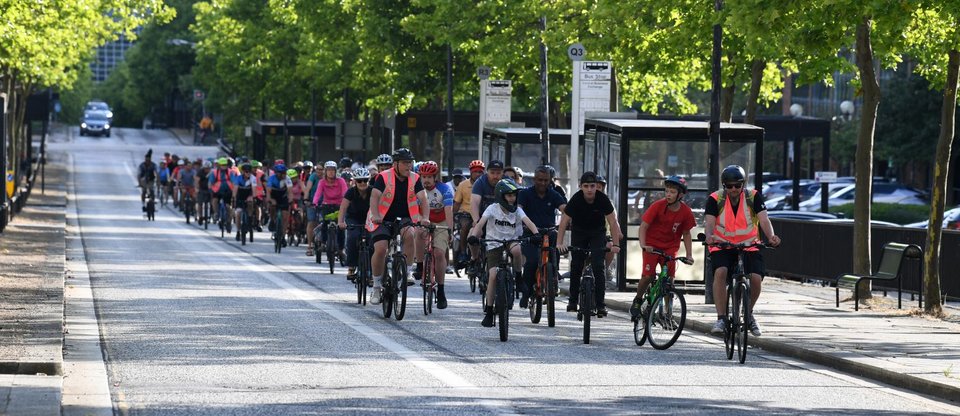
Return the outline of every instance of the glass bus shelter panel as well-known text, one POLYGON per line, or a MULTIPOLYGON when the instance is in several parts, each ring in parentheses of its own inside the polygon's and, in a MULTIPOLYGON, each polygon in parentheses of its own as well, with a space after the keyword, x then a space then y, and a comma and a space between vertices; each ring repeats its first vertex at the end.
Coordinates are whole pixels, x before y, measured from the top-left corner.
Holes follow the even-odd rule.
MULTIPOLYGON (((477 158, 478 145, 477 140, 476 133, 471 133, 460 132, 455 133, 453 146, 454 156, 454 168, 459 168, 463 169, 466 175, 469 163, 477 158)), ((441 165, 446 164, 445 159, 441 165)))
MULTIPOLYGON (((720 163, 719 169, 721 170, 730 165, 738 165, 743 167, 748 177, 754 174, 757 158, 756 143, 740 143, 722 142, 720 148, 720 163)), ((753 189, 756 183, 748 181, 745 185, 749 189, 753 189)))

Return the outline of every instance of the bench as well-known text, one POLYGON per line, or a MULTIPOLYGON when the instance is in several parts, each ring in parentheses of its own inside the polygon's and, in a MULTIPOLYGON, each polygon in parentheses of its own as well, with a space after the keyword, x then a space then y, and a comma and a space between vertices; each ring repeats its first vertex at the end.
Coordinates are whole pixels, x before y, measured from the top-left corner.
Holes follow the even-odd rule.
MULTIPOLYGON (((902 275, 904 259, 909 258, 922 259, 922 250, 918 245, 889 242, 884 245, 878 268, 875 274, 870 275, 842 274, 836 277, 836 307, 839 307, 839 292, 841 287, 853 290, 855 303, 855 311, 859 310, 859 293, 857 289, 859 284, 864 281, 874 280, 891 281, 896 280, 898 292, 898 308, 902 308, 902 275)), ((919 299, 919 307, 922 307, 922 284, 923 276, 921 264, 919 299)))

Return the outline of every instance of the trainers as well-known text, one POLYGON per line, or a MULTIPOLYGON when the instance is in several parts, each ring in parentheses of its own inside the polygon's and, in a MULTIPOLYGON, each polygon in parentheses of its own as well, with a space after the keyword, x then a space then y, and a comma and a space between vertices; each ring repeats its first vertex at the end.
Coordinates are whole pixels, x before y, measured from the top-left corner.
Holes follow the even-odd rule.
POLYGON ((491 311, 487 311, 481 323, 483 327, 493 327, 494 325, 494 313, 491 311))
POLYGON ((452 266, 448 265, 446 268, 445 273, 448 274, 452 274, 455 272, 452 266))
POLYGON ((577 312, 578 309, 577 304, 576 302, 568 302, 567 306, 566 308, 567 312, 577 312))
POLYGON ((240 231, 237 231, 235 238, 236 241, 240 241, 241 239, 241 235, 240 231))
POLYGON ((597 310, 596 315, 598 318, 602 318, 607 316, 608 314, 608 312, 605 306, 600 306, 597 310))
POLYGON ((437 309, 445 309, 447 306, 447 300, 442 286, 438 286, 437 289, 436 295, 437 309))
POLYGON ((355 268, 349 266, 348 271, 347 276, 346 276, 348 280, 353 281, 355 281, 357 274, 355 268))
POLYGON ((527 294, 528 293, 523 292, 521 293, 520 304, 520 308, 524 309, 528 307, 529 298, 527 294))
POLYGON ((712 334, 723 334, 727 328, 727 324, 725 319, 721 318, 717 320, 715 324, 712 328, 710 332, 712 334))
POLYGON ((751 334, 756 337, 760 337, 762 334, 762 332, 759 327, 756 320, 752 318, 751 319, 750 324, 749 326, 751 334))
POLYGON ((630 311, 632 320, 636 320, 640 317, 642 312, 643 296, 637 295, 634 299, 631 306, 630 311))
POLYGON ((381 294, 382 288, 380 287, 375 287, 373 293, 370 298, 370 303, 374 305, 380 304, 381 302, 381 294))

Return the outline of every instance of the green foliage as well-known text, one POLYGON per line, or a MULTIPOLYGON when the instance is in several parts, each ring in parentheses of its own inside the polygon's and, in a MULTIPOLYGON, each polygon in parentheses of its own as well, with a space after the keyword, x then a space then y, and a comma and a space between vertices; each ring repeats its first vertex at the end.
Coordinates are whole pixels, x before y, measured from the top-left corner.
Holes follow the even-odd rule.
MULTIPOLYGON (((929 205, 916 205, 883 203, 871 203, 871 216, 873 220, 885 221, 900 224, 905 224, 922 221, 928 218, 930 207, 929 205)), ((853 203, 830 208, 830 212, 836 214, 842 214, 844 218, 854 218, 854 205, 853 203)))
POLYGON ((61 89, 60 94, 61 112, 59 116, 59 121, 72 124, 77 122, 82 115, 85 104, 93 98, 93 93, 94 87, 92 79, 92 72, 89 66, 82 66, 77 80, 70 89, 61 89))
POLYGON ((879 106, 876 130, 876 159, 892 160, 896 166, 913 161, 931 161, 930 157, 935 151, 940 128, 940 116, 939 111, 942 104, 942 94, 932 89, 929 82, 919 76, 898 72, 891 80, 882 85, 884 99, 879 106))

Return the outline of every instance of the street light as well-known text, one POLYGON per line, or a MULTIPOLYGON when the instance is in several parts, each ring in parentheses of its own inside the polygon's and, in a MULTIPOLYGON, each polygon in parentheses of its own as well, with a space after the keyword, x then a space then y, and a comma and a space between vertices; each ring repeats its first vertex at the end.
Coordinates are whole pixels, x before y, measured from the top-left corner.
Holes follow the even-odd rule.
POLYGON ((845 100, 840 103, 840 109, 842 116, 847 120, 851 120, 855 111, 855 106, 853 102, 849 100, 845 100))
POLYGON ((799 117, 803 115, 803 106, 795 103, 790 106, 789 110, 791 115, 795 117, 799 117))
POLYGON ((192 42, 187 40, 176 38, 174 39, 170 39, 166 41, 167 44, 177 46, 189 46, 192 48, 196 48, 197 44, 196 42, 192 42))

